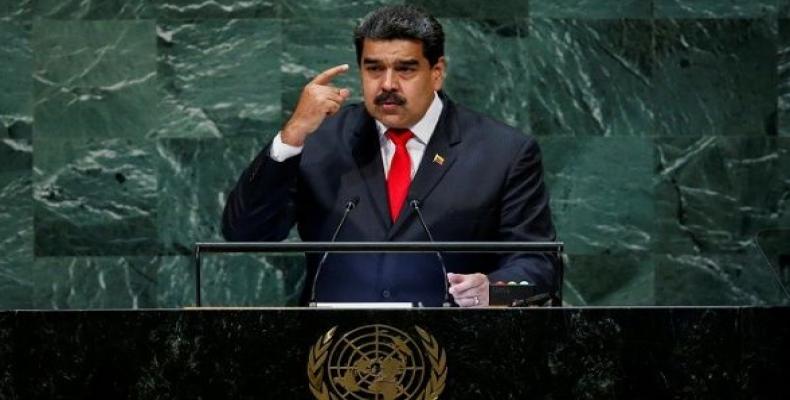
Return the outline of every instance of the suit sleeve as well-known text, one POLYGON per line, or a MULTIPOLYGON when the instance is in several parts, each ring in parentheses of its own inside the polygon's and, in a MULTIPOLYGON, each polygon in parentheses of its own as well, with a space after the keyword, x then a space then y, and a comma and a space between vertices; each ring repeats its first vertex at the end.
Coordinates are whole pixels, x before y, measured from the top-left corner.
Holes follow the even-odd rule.
POLYGON ((274 160, 269 156, 271 144, 262 151, 242 174, 228 196, 222 219, 222 233, 227 241, 279 241, 285 239, 295 222, 295 200, 301 154, 279 162, 274 160))
MULTIPOLYGON (((505 184, 505 188, 501 203, 500 227, 498 231, 499 239, 503 241, 521 241, 532 242, 557 240, 551 217, 548 192, 544 183, 541 151, 536 141, 530 137, 519 150, 510 168, 505 184)), ((550 254, 531 254, 519 253, 503 257, 500 261, 496 270, 489 274, 489 281, 527 281, 536 285, 539 293, 554 293, 558 288, 558 257, 550 254)))

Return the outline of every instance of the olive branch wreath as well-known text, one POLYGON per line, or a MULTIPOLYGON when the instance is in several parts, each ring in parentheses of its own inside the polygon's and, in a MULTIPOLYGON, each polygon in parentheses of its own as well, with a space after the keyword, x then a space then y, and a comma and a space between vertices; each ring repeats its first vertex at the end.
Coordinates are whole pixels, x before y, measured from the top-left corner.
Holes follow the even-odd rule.
MULTIPOLYGON (((328 356, 328 351, 332 343, 337 326, 334 326, 318 339, 309 351, 307 370, 310 390, 317 400, 335 400, 336 396, 330 393, 325 381, 323 368, 328 356)), ((420 336, 422 345, 426 350, 432 368, 429 374, 425 389, 419 399, 424 400, 437 400, 444 389, 447 375, 446 354, 432 335, 418 326, 414 328, 420 336)))
POLYGON ((334 326, 318 339, 316 343, 310 350, 307 369, 310 390, 317 400, 330 400, 330 396, 329 391, 323 377, 323 365, 326 361, 327 357, 327 352, 332 343, 333 336, 338 326, 334 326))
POLYGON ((439 396, 445 388, 445 383, 447 375, 446 354, 432 335, 415 324, 415 329, 421 337, 423 346, 428 353, 430 362, 432 367, 430 374, 423 396, 423 400, 437 400, 439 396))

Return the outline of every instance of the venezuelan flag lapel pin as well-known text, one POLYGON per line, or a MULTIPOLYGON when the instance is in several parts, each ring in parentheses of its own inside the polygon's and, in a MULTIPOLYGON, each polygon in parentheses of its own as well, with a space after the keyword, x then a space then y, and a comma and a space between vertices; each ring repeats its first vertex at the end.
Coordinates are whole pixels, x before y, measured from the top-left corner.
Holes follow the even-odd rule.
POLYGON ((444 157, 436 153, 433 159, 433 162, 441 166, 442 166, 445 161, 444 157))

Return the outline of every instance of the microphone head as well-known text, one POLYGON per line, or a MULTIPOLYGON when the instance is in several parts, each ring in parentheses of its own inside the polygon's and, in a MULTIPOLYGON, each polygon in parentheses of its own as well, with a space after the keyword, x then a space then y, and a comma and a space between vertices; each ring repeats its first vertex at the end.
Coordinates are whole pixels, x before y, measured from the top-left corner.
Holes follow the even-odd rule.
POLYGON ((349 200, 346 204, 346 208, 349 210, 351 210, 356 207, 359 202, 359 198, 360 197, 356 196, 355 197, 349 200))
POLYGON ((416 209, 420 208, 420 201, 416 199, 414 199, 410 201, 410 204, 412 208, 416 209))

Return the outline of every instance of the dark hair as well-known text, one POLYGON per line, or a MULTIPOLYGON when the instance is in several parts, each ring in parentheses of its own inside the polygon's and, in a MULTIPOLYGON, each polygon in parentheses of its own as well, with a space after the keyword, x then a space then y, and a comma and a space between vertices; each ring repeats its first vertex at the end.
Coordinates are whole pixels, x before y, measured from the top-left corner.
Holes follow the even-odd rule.
POLYGON ((386 6, 375 10, 367 15, 354 30, 354 40, 358 65, 361 61, 364 39, 385 40, 405 39, 410 40, 419 40, 423 46, 423 54, 428 60, 431 66, 435 65, 444 54, 444 33, 441 25, 434 17, 417 7, 406 5, 397 5, 393 6, 386 6))

